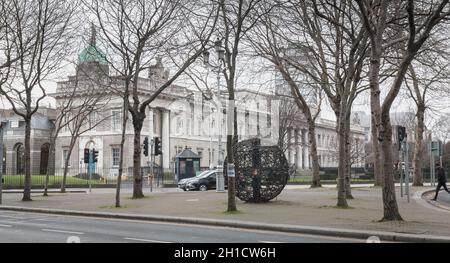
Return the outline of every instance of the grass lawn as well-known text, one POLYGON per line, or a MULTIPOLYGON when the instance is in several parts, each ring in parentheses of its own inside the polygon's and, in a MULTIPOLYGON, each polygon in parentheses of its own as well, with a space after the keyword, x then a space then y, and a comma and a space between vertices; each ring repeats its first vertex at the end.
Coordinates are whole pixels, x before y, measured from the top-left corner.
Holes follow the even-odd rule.
MULTIPOLYGON (((304 184, 312 183, 312 177, 310 176, 297 176, 294 178, 290 178, 289 183, 293 183, 304 184)), ((368 184, 373 183, 373 180, 361 179, 352 179, 351 182, 354 183, 368 184)), ((335 184, 338 182, 335 180, 321 180, 322 183, 327 184, 335 184)))
MULTIPOLYGON (((22 186, 24 185, 24 175, 6 175, 2 177, 4 178, 4 183, 5 187, 9 187, 22 186)), ((32 186, 45 186, 46 175, 32 175, 32 186)), ((73 177, 67 177, 66 184, 69 185, 88 185, 89 181, 87 180, 77 178, 73 177)), ((63 178, 62 176, 49 176, 49 185, 61 185, 63 178)), ((97 180, 93 180, 90 182, 94 185, 101 183, 97 180)))

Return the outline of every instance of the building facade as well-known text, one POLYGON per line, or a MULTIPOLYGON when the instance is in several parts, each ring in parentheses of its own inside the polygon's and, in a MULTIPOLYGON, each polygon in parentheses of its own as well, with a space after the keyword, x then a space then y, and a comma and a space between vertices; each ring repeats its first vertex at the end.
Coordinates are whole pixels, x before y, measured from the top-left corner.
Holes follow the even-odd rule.
MULTIPOLYGON (((153 165, 161 166, 167 171, 175 170, 176 156, 187 148, 201 156, 200 165, 203 169, 215 167, 226 155, 226 136, 221 136, 221 149, 219 153, 219 127, 224 135, 234 132, 226 120, 228 106, 225 91, 220 101, 208 100, 200 91, 177 85, 171 85, 146 109, 146 116, 141 135, 141 143, 147 137, 151 139, 159 136, 162 142, 162 155, 154 158, 141 156, 142 167, 153 165), (223 110, 217 111, 217 105, 222 105, 223 110)), ((93 36, 88 47, 80 53, 76 76, 70 76, 67 81, 58 83, 56 93, 52 95, 60 106, 69 99, 73 99, 68 91, 78 88, 76 102, 81 103, 87 97, 101 96, 105 99, 96 106, 96 111, 90 114, 84 125, 93 127, 79 137, 70 159, 70 174, 74 175, 86 172, 87 168, 83 159, 84 148, 99 150, 98 162, 94 170, 105 177, 115 177, 118 173, 122 125, 123 103, 120 90, 124 90, 124 82, 120 77, 111 75, 104 54, 97 47, 93 36)), ((236 91, 237 129, 239 140, 257 137, 261 138, 264 144, 277 144, 279 129, 279 99, 276 95, 261 93, 244 89, 236 91)), ((292 142, 286 152, 290 164, 306 172, 311 169, 311 160, 309 151, 307 127, 301 116, 297 116, 298 120, 289 130, 289 140, 292 142)), ((326 167, 337 167, 337 136, 335 130, 335 123, 321 119, 317 123, 317 137, 321 166, 326 167)), ((157 59, 156 63, 149 69, 147 77, 140 77, 138 81, 138 91, 141 102, 150 97, 157 88, 168 80, 170 72, 164 67, 161 59, 157 59)), ((61 132, 57 139, 55 167, 56 171, 64 169, 64 162, 68 155, 70 141, 73 135, 69 128, 61 132)), ((133 148, 134 132, 130 115, 127 125, 124 158, 125 174, 131 176, 133 161, 133 148)), ((351 127, 356 141, 364 142, 364 131, 357 127, 351 127)))
MULTIPOLYGON (((11 109, 0 110, 0 117, 1 121, 6 123, 3 129, 3 173, 9 175, 17 175, 24 174, 24 153, 25 123, 22 117, 18 115, 11 109)), ((41 108, 34 114, 31 121, 31 171, 33 175, 45 175, 49 169, 53 172, 53 164, 48 164, 48 161, 50 153, 50 139, 51 133, 54 127, 54 119, 56 115, 55 109, 41 108)))

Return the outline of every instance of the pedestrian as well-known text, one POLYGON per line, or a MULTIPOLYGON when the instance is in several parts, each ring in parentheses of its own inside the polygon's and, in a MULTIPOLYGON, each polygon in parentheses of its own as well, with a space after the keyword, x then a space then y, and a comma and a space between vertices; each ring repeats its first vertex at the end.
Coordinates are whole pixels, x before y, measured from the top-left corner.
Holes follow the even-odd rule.
POLYGON ((442 187, 444 187, 445 191, 449 193, 450 195, 450 192, 447 187, 446 185, 447 181, 445 174, 445 170, 444 169, 440 164, 436 164, 437 169, 438 181, 438 185, 436 189, 436 193, 434 198, 431 200, 436 201, 440 190, 441 190, 442 187))

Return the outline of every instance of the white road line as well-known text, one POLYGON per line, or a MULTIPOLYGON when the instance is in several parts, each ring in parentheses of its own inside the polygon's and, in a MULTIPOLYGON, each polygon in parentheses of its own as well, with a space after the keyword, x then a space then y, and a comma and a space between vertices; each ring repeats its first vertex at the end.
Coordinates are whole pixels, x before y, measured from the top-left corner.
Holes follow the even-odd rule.
POLYGON ((14 219, 21 220, 24 218, 22 217, 9 216, 5 215, 0 215, 0 218, 5 218, 14 219))
POLYGON ((0 227, 9 228, 13 227, 11 226, 13 225, 6 225, 0 224, 0 227))
POLYGON ((57 233, 70 234, 80 235, 84 235, 84 233, 80 232, 67 231, 63 230, 47 229, 41 229, 42 231, 47 232, 53 232, 57 233))
POLYGON ((170 242, 165 241, 153 240, 141 239, 137 238, 124 238, 125 240, 134 241, 144 242, 153 243, 172 243, 170 242))
POLYGON ((3 221, 0 221, 0 223, 6 224, 10 225, 9 224, 20 226, 30 226, 41 227, 45 227, 49 225, 50 224, 29 223, 31 222, 22 221, 18 221, 7 220, 3 221))
POLYGON ((264 243, 273 244, 282 243, 286 243, 284 242, 270 241, 258 241, 258 243, 264 243))

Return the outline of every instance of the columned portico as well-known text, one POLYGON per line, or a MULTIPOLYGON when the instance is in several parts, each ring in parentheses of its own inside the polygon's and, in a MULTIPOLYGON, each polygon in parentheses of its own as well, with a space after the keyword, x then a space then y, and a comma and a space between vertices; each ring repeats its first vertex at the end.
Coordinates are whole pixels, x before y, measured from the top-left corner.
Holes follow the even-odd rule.
POLYGON ((163 168, 166 169, 170 168, 170 111, 168 110, 162 110, 162 135, 161 133, 162 141, 163 162, 163 168))
POLYGON ((307 131, 304 132, 305 140, 305 150, 304 159, 305 169, 311 169, 309 145, 309 132, 307 131))

